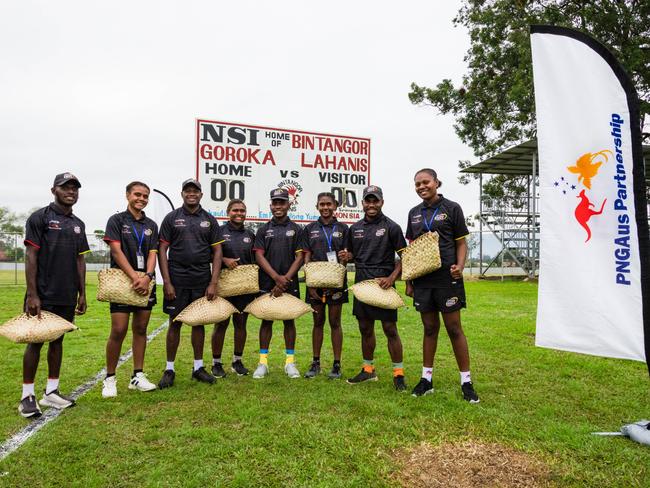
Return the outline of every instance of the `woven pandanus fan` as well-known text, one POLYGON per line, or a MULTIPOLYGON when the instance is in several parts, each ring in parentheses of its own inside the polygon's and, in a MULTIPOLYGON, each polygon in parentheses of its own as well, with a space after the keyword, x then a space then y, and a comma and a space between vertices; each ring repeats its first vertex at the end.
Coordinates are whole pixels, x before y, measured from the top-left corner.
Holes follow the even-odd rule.
POLYGON ((217 296, 212 300, 208 300, 205 296, 194 301, 186 307, 176 316, 175 320, 185 323, 186 325, 195 326, 221 322, 227 319, 233 314, 237 312, 236 308, 229 302, 225 299, 217 296))
POLYGON ((306 286, 314 288, 321 288, 334 289, 343 287, 346 270, 346 267, 339 263, 331 263, 327 261, 313 261, 306 264, 304 267, 306 286))
POLYGON ((359 301, 377 307, 385 309, 396 309, 405 306, 404 301, 394 288, 382 289, 375 279, 371 279, 362 281, 351 286, 349 289, 359 301))
POLYGON ((233 269, 222 269, 220 273, 217 294, 222 297, 234 296, 248 294, 255 294, 259 292, 259 269, 258 265, 252 264, 250 265, 239 265, 233 269))
POLYGON ((439 236, 437 232, 427 232, 416 239, 405 249, 401 256, 402 266, 402 274, 401 276, 403 280, 413 280, 437 270, 441 268, 441 262, 439 246, 439 236))
POLYGON ((269 293, 257 298, 246 307, 244 312, 249 313, 262 320, 292 320, 312 311, 311 307, 301 300, 292 295, 285 293, 278 297, 274 297, 269 293))
POLYGON ((0 334, 15 343, 40 343, 49 342, 57 339, 65 333, 71 331, 79 329, 74 324, 53 313, 45 311, 41 311, 41 320, 36 316, 29 316, 26 312, 8 321, 0 327, 0 334))
MULTIPOLYGON (((101 270, 98 274, 98 278, 99 282, 97 290, 97 299, 98 301, 115 303, 134 306, 145 307, 148 305, 149 297, 155 284, 154 280, 150 281, 147 295, 139 295, 132 287, 132 281, 121 269, 115 268, 101 270)), ((145 272, 137 272, 139 276, 144 276, 145 272)))

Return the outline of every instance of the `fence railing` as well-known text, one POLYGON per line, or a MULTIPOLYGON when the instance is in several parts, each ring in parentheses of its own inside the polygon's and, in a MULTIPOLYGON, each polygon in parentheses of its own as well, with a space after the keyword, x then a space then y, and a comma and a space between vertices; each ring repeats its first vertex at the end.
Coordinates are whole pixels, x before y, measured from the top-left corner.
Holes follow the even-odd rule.
MULTIPOLYGON (((24 261, 25 255, 24 235, 20 233, 0 233, 0 285, 17 285, 25 283, 24 261)), ((485 267, 491 258, 501 249, 498 240, 488 231, 483 232, 483 256, 479 256, 479 241, 480 233, 476 231, 471 233, 468 239, 468 256, 466 262, 466 274, 478 274, 479 265, 482 259, 485 267)), ((86 234, 91 252, 86 255, 87 270, 90 272, 99 270, 108 267, 110 262, 110 254, 108 246, 94 234, 86 234)), ((503 264, 503 268, 506 268, 505 274, 518 274, 516 264, 511 262, 506 259, 503 264)), ((504 271, 500 266, 498 271, 496 267, 491 273, 500 273, 504 271)))

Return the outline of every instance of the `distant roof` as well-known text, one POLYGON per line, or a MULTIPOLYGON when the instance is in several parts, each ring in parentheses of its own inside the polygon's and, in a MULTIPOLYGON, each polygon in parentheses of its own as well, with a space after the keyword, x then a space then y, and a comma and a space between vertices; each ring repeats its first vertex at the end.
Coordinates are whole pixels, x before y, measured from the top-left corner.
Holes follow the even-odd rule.
MULTIPOLYGON (((537 140, 533 139, 509 148, 494 156, 474 165, 460 171, 466 173, 472 173, 522 175, 528 175, 532 174, 532 165, 533 155, 537 150, 537 140)), ((650 145, 643 145, 643 154, 646 162, 645 166, 646 182, 650 185, 650 145)), ((539 174, 539 166, 536 173, 539 174)))

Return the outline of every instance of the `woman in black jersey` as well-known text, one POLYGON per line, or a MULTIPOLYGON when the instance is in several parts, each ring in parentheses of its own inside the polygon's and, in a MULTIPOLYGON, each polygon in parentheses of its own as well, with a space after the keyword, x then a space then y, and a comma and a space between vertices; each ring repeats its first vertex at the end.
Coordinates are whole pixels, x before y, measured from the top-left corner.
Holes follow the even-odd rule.
MULTIPOLYGON (((244 226, 246 218, 246 205, 241 199, 232 199, 227 206, 227 213, 230 220, 219 229, 219 237, 223 252, 223 267, 233 269, 240 265, 255 264, 252 250, 255 239, 255 234, 244 226)), ((244 308, 256 298, 257 294, 248 294, 226 298, 241 312, 233 314, 232 318, 234 329, 234 352, 231 367, 232 371, 240 376, 248 375, 249 370, 243 365, 242 357, 247 335, 246 326, 248 314, 243 312, 244 308)), ((226 376, 221 357, 225 336, 229 323, 229 319, 215 325, 212 337, 212 344, 213 360, 212 373, 217 378, 222 378, 226 376)))
POLYGON ((441 315, 451 343, 460 373, 461 389, 465 400, 471 403, 479 403, 479 398, 473 388, 470 375, 470 361, 467 341, 461 323, 460 310, 466 306, 466 301, 463 280, 463 271, 467 250, 466 238, 469 233, 461 207, 456 203, 447 199, 437 191, 441 184, 434 169, 424 168, 415 174, 415 191, 423 201, 409 211, 406 238, 411 241, 428 232, 437 232, 439 236, 439 245, 442 264, 440 269, 406 283, 406 295, 413 297, 414 306, 420 313, 424 328, 423 351, 423 364, 421 380, 413 390, 413 396, 422 396, 433 392, 432 375, 441 315))

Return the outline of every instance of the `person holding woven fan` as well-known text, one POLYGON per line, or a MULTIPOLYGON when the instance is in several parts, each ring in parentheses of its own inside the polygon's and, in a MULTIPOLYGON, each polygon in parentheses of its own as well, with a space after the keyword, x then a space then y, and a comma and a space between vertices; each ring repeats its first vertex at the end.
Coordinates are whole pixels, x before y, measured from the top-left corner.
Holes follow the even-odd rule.
MULTIPOLYGON (((328 312, 334 360, 332 368, 328 375, 329 379, 341 379, 341 357, 343 338, 341 323, 342 305, 348 303, 347 276, 342 289, 333 289, 307 288, 306 300, 314 310, 312 336, 313 359, 309 369, 305 374, 305 378, 313 378, 321 372, 320 356, 323 340, 323 331, 326 318, 326 307, 328 312)), ((335 216, 338 203, 332 193, 325 192, 318 195, 316 207, 320 214, 320 219, 307 225, 304 230, 305 242, 305 264, 314 261, 323 261, 345 265, 348 259, 347 242, 349 227, 345 224, 338 221, 335 216)))
MULTIPOLYGON (((144 210, 149 200, 150 188, 144 183, 135 181, 128 184, 126 188, 127 210, 110 217, 107 223, 104 240, 110 246, 111 268, 120 268, 131 280, 133 289, 142 296, 149 294, 149 285, 155 278, 156 255, 158 247, 158 228, 156 223, 145 215, 144 210)), ((128 331, 129 320, 131 316, 133 363, 133 374, 127 388, 145 392, 155 390, 156 386, 149 381, 143 370, 147 338, 147 329, 152 309, 156 302, 156 292, 154 284, 147 306, 142 307, 110 302, 111 330, 106 347, 106 377, 103 382, 102 397, 109 398, 117 396, 117 385, 115 373, 123 342, 128 331)))
MULTIPOLYGON (((288 213, 290 206, 288 191, 284 188, 275 188, 270 193, 272 219, 259 228, 257 232, 254 247, 256 261, 260 268, 259 278, 260 292, 279 296, 286 292, 299 298, 299 290, 297 273, 303 262, 303 229, 288 217, 288 213)), ((269 375, 268 362, 268 355, 272 332, 273 320, 262 320, 259 333, 260 349, 260 361, 253 375, 253 379, 261 379, 269 375)), ((294 353, 296 335, 295 320, 284 320, 285 351, 286 355, 284 371, 289 378, 299 378, 300 374, 295 364, 294 353)))
MULTIPOLYGON (((164 310, 169 316, 169 325, 166 341, 166 366, 158 385, 161 390, 173 386, 175 378, 175 360, 180 341, 181 321, 175 320, 182 310, 196 300, 204 296, 209 300, 215 299, 222 258, 222 252, 217 221, 211 214, 201 207, 200 202, 203 195, 201 183, 195 179, 191 178, 184 181, 181 186, 182 206, 166 215, 161 225, 159 253, 159 263, 164 285, 164 310)), ((216 379, 204 367, 203 360, 205 329, 203 325, 191 326, 191 341, 194 357, 191 379, 212 385, 216 379)))
POLYGON ((406 294, 412 297, 416 310, 420 312, 424 328, 422 377, 412 392, 415 397, 433 393, 432 377, 433 365, 437 344, 441 315, 451 343, 460 373, 460 382, 464 400, 473 403, 479 403, 479 398, 473 387, 470 374, 470 361, 467 341, 461 325, 460 309, 467 307, 463 279, 463 270, 467 251, 466 236, 469 234, 461 207, 456 203, 445 198, 438 190, 442 183, 433 169, 425 168, 415 174, 415 191, 423 202, 409 210, 406 235, 410 242, 428 232, 437 232, 439 236, 439 247, 442 266, 437 270, 406 283, 406 294))
MULTIPOLYGON (((255 241, 255 234, 244 226, 246 218, 246 206, 243 200, 233 199, 228 203, 227 210, 229 221, 219 228, 219 238, 223 253, 223 266, 229 269, 234 269, 240 265, 250 265, 255 263, 252 249, 255 241)), ((247 335, 246 326, 248 314, 243 312, 247 305, 256 298, 256 294, 245 294, 226 298, 240 313, 233 314, 232 319, 234 331, 234 352, 230 369, 239 376, 248 375, 249 371, 242 362, 242 358, 247 335)), ((213 357, 212 374, 218 379, 226 376, 221 357, 226 332, 230 318, 216 325, 212 337, 212 351, 213 357)))
MULTIPOLYGON (((75 314, 80 315, 86 312, 85 278, 86 268, 84 254, 89 252, 84 223, 72 213, 72 208, 77 201, 81 184, 72 173, 62 173, 55 177, 51 192, 54 197, 54 202, 30 215, 26 223, 25 243, 26 247, 26 258, 25 271, 27 287, 24 308, 26 313, 32 316, 41 316, 41 311, 47 311, 57 315, 70 322, 74 321, 75 314)), ((38 418, 42 413, 35 396, 34 383, 43 343, 29 343, 25 350, 23 360, 23 374, 22 397, 17 409, 24 418, 38 418)), ((75 400, 59 392, 59 378, 62 361, 64 335, 49 343, 47 356, 48 368, 47 384, 40 405, 63 409, 75 405, 75 400)))
MULTIPOLYGON (((353 256, 355 263, 355 283, 375 278, 382 289, 391 288, 401 273, 401 262, 395 260, 395 254, 401 251, 407 246, 401 228, 396 223, 383 214, 382 209, 384 201, 382 189, 375 185, 364 188, 362 204, 365 216, 350 227, 348 239, 348 249, 353 256)), ((393 365, 393 383, 396 390, 402 392, 407 390, 403 367, 403 349, 397 326, 397 310, 381 308, 361 302, 355 297, 353 303, 353 314, 357 318, 361 335, 361 343, 363 358, 362 370, 355 376, 346 381, 350 384, 358 384, 364 382, 377 380, 374 364, 374 353, 376 342, 374 327, 376 319, 380 321, 388 342, 388 348, 393 365)))

